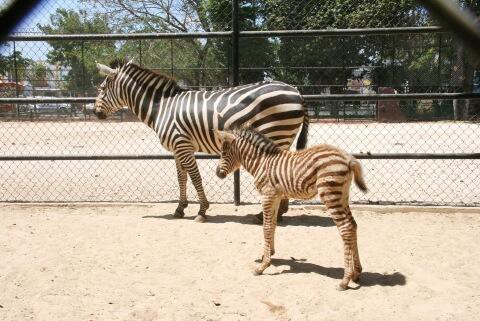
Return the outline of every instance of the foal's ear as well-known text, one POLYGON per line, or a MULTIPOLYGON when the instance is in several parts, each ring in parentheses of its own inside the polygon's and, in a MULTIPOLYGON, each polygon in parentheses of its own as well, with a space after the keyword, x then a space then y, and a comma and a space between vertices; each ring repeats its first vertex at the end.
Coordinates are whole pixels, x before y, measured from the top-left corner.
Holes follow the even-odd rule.
POLYGON ((96 65, 99 70, 100 74, 108 77, 112 77, 116 75, 117 74, 117 70, 115 69, 113 69, 105 65, 101 64, 97 62, 96 61, 96 65))
POLYGON ((230 143, 235 139, 235 135, 231 133, 225 131, 217 130, 219 129, 214 129, 214 132, 216 136, 220 139, 222 143, 226 142, 230 143))

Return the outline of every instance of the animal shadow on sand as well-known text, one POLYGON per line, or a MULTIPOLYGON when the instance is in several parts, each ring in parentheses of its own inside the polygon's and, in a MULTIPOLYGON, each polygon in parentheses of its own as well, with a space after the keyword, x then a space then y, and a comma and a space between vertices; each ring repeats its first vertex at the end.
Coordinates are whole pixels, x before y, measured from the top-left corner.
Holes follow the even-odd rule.
MULTIPOLYGON (((315 264, 306 262, 306 259, 297 259, 292 257, 291 259, 272 258, 271 264, 274 266, 281 266, 285 265, 291 268, 278 273, 273 273, 272 275, 291 273, 315 273, 339 280, 343 278, 344 268, 325 267, 315 264)), ((406 283, 406 276, 399 272, 396 272, 392 274, 371 272, 362 272, 360 276, 359 286, 351 289, 357 289, 361 287, 382 286, 404 286, 406 283)), ((260 263, 262 259, 258 259, 254 262, 260 263)))
MULTIPOLYGON (((330 227, 335 226, 333 220, 329 217, 322 216, 316 215, 302 215, 290 216, 286 215, 283 217, 283 221, 278 223, 279 226, 313 226, 330 227)), ((240 215, 223 215, 221 214, 219 215, 208 216, 206 223, 216 224, 223 223, 231 222, 240 224, 255 225, 261 225, 256 218, 254 214, 240 215)), ((177 220, 179 219, 174 217, 170 213, 165 215, 155 215, 143 216, 143 218, 154 218, 170 220, 177 220)), ((194 216, 186 216, 182 219, 192 220, 196 217, 194 216)))

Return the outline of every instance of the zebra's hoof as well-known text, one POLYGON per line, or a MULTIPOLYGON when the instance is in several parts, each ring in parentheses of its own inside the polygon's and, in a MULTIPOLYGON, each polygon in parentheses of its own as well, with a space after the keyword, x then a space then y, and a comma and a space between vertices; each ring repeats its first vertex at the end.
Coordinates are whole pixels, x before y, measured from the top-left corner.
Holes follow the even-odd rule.
POLYGON ((348 285, 340 284, 337 288, 338 291, 344 291, 348 289, 348 285))
POLYGON ((184 211, 177 208, 174 214, 172 215, 176 218, 183 218, 185 215, 184 211))
POLYGON ((256 269, 253 271, 253 275, 256 276, 262 275, 263 271, 259 270, 261 269, 256 269))
POLYGON ((206 222, 207 218, 206 220, 206 216, 202 215, 198 215, 195 217, 195 221, 199 223, 203 223, 206 222))

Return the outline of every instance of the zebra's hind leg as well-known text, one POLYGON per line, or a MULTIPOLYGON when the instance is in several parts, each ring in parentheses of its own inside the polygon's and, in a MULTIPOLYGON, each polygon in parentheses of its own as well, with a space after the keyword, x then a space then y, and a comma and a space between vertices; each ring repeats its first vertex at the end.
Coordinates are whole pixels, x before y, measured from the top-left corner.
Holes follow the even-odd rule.
POLYGON ((357 226, 352 214, 347 210, 348 204, 348 195, 346 196, 338 191, 324 190, 319 189, 320 195, 326 206, 328 214, 331 216, 339 231, 344 245, 344 275, 338 289, 342 291, 348 289, 349 280, 358 279, 359 271, 355 271, 355 257, 357 232, 356 234, 357 226))
MULTIPOLYGON (((352 277, 352 281, 358 283, 362 269, 361 263, 360 261, 358 248, 357 237, 357 224, 355 223, 355 237, 353 247, 354 245, 354 253, 353 251, 354 259, 354 272, 352 277)), ((352 217, 353 222, 355 222, 352 215, 352 214, 350 209, 348 205, 346 208, 346 212, 348 216, 352 217)))
POLYGON ((175 209, 174 217, 179 218, 183 218, 185 214, 184 209, 188 206, 188 202, 186 194, 187 172, 183 167, 178 157, 175 157, 175 161, 176 165, 177 173, 178 180, 180 193, 179 201, 176 211, 175 209))
POLYGON ((339 230, 341 237, 343 241, 344 249, 344 275, 342 280, 339 286, 339 290, 347 290, 349 281, 354 279, 358 279, 358 276, 354 268, 356 241, 356 225, 355 221, 352 216, 348 216, 346 213, 345 208, 341 207, 328 207, 327 205, 327 210, 333 219, 339 230))
POLYGON ((183 153, 181 159, 181 163, 188 173, 197 192, 198 197, 200 204, 200 208, 198 213, 195 219, 196 222, 205 222, 207 218, 206 216, 206 212, 209 207, 209 203, 206 197, 203 187, 202 183, 202 179, 194 156, 193 149, 187 153, 183 153))

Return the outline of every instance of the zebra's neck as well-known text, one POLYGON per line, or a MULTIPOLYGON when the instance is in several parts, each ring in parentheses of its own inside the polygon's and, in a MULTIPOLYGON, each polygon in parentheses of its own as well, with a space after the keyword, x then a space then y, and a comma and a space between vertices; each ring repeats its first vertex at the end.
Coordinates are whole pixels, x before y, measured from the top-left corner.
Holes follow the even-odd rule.
POLYGON ((275 159, 279 157, 279 155, 287 151, 280 150, 274 153, 268 150, 263 149, 263 148, 248 142, 244 142, 243 144, 237 144, 237 156, 243 168, 253 176, 256 178, 261 175, 258 174, 264 172, 275 159))
POLYGON ((153 72, 135 65, 129 65, 120 73, 121 85, 121 90, 120 95, 125 103, 140 120, 151 126, 156 118, 156 116, 169 102, 169 98, 174 96, 178 93, 182 91, 173 78, 153 72))

